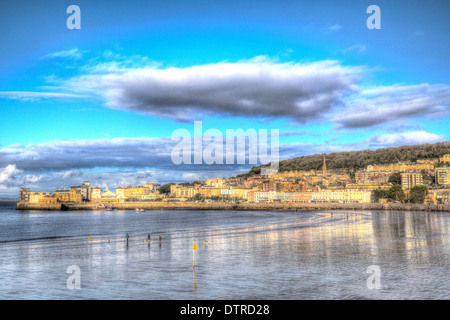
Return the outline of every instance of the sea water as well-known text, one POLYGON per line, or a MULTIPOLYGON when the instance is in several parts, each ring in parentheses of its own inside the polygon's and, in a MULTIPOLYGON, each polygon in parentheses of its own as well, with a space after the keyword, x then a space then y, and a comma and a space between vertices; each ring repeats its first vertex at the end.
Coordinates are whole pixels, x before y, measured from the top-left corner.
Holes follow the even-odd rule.
POLYGON ((0 206, 0 299, 162 299, 185 300, 208 299, 268 299, 450 299, 450 213, 378 211, 234 211, 159 210, 142 212, 130 211, 68 211, 62 212, 28 211, 15 211, 14 203, 2 202, 0 206), (75 265, 79 289, 69 286, 75 265), (195 241, 197 248, 194 255, 193 245, 195 241))

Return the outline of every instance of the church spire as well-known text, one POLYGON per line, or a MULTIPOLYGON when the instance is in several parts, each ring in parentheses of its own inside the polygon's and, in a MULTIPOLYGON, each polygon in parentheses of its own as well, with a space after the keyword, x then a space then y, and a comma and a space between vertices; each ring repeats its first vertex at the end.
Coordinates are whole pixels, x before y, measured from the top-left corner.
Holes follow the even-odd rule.
POLYGON ((327 172, 326 163, 325 153, 323 156, 323 176, 326 176, 327 172))

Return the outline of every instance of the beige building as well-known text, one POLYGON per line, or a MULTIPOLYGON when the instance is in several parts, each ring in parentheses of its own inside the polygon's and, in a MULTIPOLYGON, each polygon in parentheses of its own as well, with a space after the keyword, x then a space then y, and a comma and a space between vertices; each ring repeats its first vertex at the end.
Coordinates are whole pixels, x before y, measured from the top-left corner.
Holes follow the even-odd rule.
POLYGON ((200 192, 195 188, 193 187, 187 187, 176 185, 171 185, 170 188, 170 196, 177 198, 190 198, 195 196, 195 195, 200 192))
POLYGON ((205 182, 206 186, 214 187, 219 188, 223 186, 225 182, 225 179, 219 178, 210 178, 212 179, 207 179, 205 182))
POLYGON ((371 198, 372 192, 365 190, 350 190, 345 189, 341 190, 323 190, 315 192, 312 192, 312 199, 310 200, 317 201, 330 202, 353 203, 371 203, 371 198))
POLYGON ((446 204, 450 204, 450 189, 437 189, 433 190, 433 189, 428 191, 432 194, 437 201, 439 203, 446 204))
POLYGON ((38 203, 41 201, 39 200, 43 198, 43 193, 41 192, 32 192, 29 196, 29 203, 38 203))
POLYGON ((119 186, 120 187, 116 188, 115 193, 117 198, 122 198, 122 199, 126 198, 125 195, 124 189, 125 191, 125 189, 119 186))
POLYGON ((321 190, 323 191, 307 192, 287 192, 265 191, 248 192, 248 201, 251 202, 261 203, 268 202, 327 202, 352 203, 371 203, 371 191, 355 190, 321 190))
POLYGON ((357 184, 362 183, 366 183, 379 184, 388 182, 389 177, 391 173, 387 172, 375 171, 360 170, 355 173, 355 179, 357 184))
MULTIPOLYGON (((123 201, 126 200, 122 197, 123 198, 118 198, 117 193, 115 192, 110 191, 108 187, 107 187, 103 193, 100 187, 96 187, 92 189, 92 202, 109 203, 125 202, 123 201)), ((119 188, 119 194, 121 194, 120 187, 119 188)))
POLYGON ((378 189, 387 190, 391 188, 392 184, 380 184, 380 185, 372 183, 359 183, 355 184, 346 184, 345 189, 368 190, 376 190, 378 189))
POLYGON ((442 185, 449 185, 449 179, 450 167, 440 167, 435 169, 435 180, 437 184, 442 185))
POLYGON ((160 192, 158 191, 156 191, 147 195, 143 195, 142 198, 142 200, 155 200, 160 198, 160 192))
POLYGON ((292 202, 294 199, 294 193, 290 192, 286 192, 266 191, 255 191, 252 196, 253 202, 262 203, 281 202, 292 202))
POLYGON ((439 157, 439 162, 444 163, 450 163, 450 154, 447 154, 443 155, 440 159, 439 157))
POLYGON ((58 202, 81 202, 83 198, 80 190, 72 188, 66 190, 65 188, 63 189, 55 190, 54 194, 57 199, 58 202))
POLYGON ((148 184, 144 186, 138 186, 134 187, 130 186, 123 188, 123 196, 128 199, 129 198, 141 199, 144 195, 147 195, 153 192, 153 185, 149 184, 148 184))
POLYGON ((197 192, 206 197, 219 196, 221 195, 221 188, 209 186, 202 186, 197 192))
POLYGON ((423 185, 423 178, 421 173, 401 173, 401 184, 404 190, 408 190, 412 188, 417 185, 423 185))

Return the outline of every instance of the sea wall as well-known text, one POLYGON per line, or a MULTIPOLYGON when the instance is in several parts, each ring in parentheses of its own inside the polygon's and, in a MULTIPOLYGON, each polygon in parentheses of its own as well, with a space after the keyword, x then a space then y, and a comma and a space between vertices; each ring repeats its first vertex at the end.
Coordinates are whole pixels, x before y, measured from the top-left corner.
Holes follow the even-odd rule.
POLYGON ((51 204, 37 203, 17 202, 16 205, 16 210, 34 210, 53 211, 60 211, 61 209, 61 204, 51 204))
MULTIPOLYGON (((333 203, 259 203, 235 204, 217 203, 175 203, 157 202, 135 203, 128 202, 115 204, 114 207, 120 210, 135 210, 136 208, 148 210, 159 210, 163 209, 168 210, 319 210, 323 211, 336 210, 384 210, 407 211, 431 211, 450 212, 450 204, 414 204, 392 203, 387 204, 375 203, 365 204, 357 203, 353 204, 333 203)), ((17 210, 42 210, 46 211, 75 210, 94 210, 98 209, 97 205, 89 203, 55 204, 29 203, 19 202, 15 205, 17 210)))

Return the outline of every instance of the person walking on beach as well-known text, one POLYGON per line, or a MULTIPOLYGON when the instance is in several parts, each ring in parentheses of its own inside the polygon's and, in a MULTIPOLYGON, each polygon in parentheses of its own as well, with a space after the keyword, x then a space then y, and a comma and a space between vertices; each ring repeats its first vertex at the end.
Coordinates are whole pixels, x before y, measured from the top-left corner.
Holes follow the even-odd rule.
POLYGON ((128 241, 129 235, 127 232, 126 237, 127 244, 128 246, 128 241))

